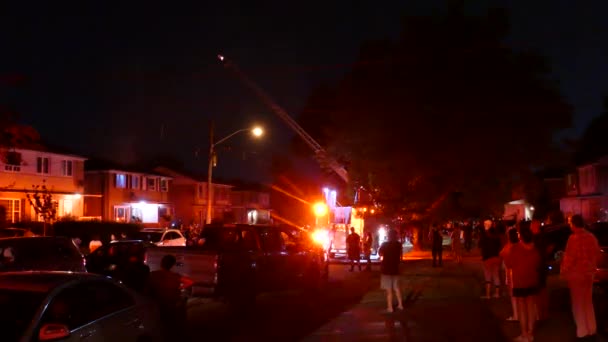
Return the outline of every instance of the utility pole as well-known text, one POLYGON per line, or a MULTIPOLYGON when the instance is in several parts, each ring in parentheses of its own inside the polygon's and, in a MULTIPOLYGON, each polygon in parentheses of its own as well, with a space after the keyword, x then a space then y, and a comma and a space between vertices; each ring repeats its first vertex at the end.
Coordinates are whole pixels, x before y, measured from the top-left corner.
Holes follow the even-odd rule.
POLYGON ((212 204, 213 195, 212 176, 215 152, 214 147, 214 138, 213 121, 210 121, 209 130, 209 147, 208 168, 207 191, 207 207, 206 220, 206 224, 211 224, 212 204))

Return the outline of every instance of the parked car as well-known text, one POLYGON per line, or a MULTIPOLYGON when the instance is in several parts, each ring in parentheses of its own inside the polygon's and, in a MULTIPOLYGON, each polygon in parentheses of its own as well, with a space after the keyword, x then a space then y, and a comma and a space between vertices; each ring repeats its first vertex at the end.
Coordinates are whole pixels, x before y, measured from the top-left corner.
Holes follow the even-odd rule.
POLYGON ((131 237, 135 240, 139 240, 151 242, 159 246, 186 246, 186 239, 180 230, 176 229, 150 228, 146 228, 135 234, 131 237))
POLYGON ((597 225, 592 227, 592 231, 597 238, 601 249, 601 254, 600 258, 598 262, 597 269, 594 280, 597 285, 602 287, 608 290, 608 228, 604 225, 597 225))
POLYGON ((0 239, 0 272, 31 270, 64 271, 86 272, 85 264, 86 262, 84 257, 71 238, 64 237, 22 237, 18 238, 8 238, 0 239))
POLYGON ((128 287, 141 292, 145 285, 145 281, 149 272, 149 268, 146 263, 147 253, 147 248, 155 248, 157 246, 149 242, 138 240, 118 240, 102 246, 98 248, 92 253, 86 256, 86 267, 88 272, 109 276, 124 283, 128 287))
POLYGON ((152 340, 161 334, 158 330, 161 323, 158 310, 154 304, 114 281, 108 278, 85 273, 31 271, 27 272, 0 273, 0 330, 3 341, 58 341, 127 341, 152 340))
POLYGON ((38 236, 35 234, 30 230, 22 228, 4 228, 0 229, 0 238, 21 237, 31 237, 38 236))
POLYGON ((220 298, 242 302, 254 300, 256 295, 261 292, 290 289, 317 289, 328 276, 329 266, 326 254, 322 247, 311 239, 309 232, 297 229, 265 225, 212 225, 204 228, 200 238, 202 244, 185 247, 147 247, 147 262, 151 271, 160 270, 160 261, 165 254, 174 254, 177 260, 175 271, 193 280, 192 295, 196 296, 220 298))

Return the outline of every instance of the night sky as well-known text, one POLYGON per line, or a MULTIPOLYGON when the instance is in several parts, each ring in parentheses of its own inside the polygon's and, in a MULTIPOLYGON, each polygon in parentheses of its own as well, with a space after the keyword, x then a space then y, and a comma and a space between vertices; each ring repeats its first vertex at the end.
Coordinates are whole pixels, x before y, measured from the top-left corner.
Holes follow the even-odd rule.
MULTIPOLYGON (((120 163, 161 154, 172 154, 194 170, 205 170, 209 121, 213 119, 219 137, 256 123, 265 126, 267 133, 263 139, 253 141, 244 134, 223 145, 215 175, 226 178, 238 177, 253 180, 268 180, 272 153, 286 153, 291 131, 218 63, 215 56, 221 53, 231 58, 296 118, 310 89, 321 82, 336 81, 355 60, 362 40, 398 36, 402 14, 426 14, 435 8, 444 8, 445 1, 415 1, 325 1, 321 2, 259 1, 203 1, 198 5, 157 5, 147 2, 144 6, 94 1, 76 6, 62 6, 56 1, 25 2, 16 1, 0 10, 3 18, 0 22, 0 103, 7 104, 20 113, 20 120, 37 128, 46 141, 88 156, 112 157, 120 163)), ((512 12, 512 33, 508 41, 518 49, 532 49, 550 58, 554 72, 552 76, 559 81, 564 95, 575 108, 575 126, 562 134, 577 137, 591 118, 601 113, 603 96, 608 95, 608 38, 608 1, 525 0, 519 1, 467 1, 469 11, 480 13, 490 5, 504 6, 512 12)))

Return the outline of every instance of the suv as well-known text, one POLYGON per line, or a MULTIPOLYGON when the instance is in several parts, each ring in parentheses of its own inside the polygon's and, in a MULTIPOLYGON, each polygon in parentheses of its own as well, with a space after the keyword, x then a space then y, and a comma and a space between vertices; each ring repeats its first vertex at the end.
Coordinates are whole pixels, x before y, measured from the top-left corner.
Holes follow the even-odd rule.
POLYGON ((145 228, 133 236, 134 239, 144 241, 151 242, 158 246, 186 246, 186 239, 183 235, 180 230, 176 229, 150 228, 145 228))

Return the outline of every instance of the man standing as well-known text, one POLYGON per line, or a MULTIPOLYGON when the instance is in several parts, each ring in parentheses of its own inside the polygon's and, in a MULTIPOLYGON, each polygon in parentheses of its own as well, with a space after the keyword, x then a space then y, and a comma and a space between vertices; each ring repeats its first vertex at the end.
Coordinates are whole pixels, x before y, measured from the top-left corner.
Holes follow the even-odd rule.
POLYGON ((485 281, 485 295, 481 298, 486 299, 490 298, 491 294, 492 285, 494 285, 494 298, 500 298, 500 287, 501 283, 500 276, 500 272, 501 260, 499 256, 501 249, 501 244, 500 237, 493 226, 493 222, 490 220, 484 220, 484 231, 480 233, 479 243, 481 251, 485 281))
POLYGON ((181 295, 181 290, 193 286, 193 281, 171 270, 176 263, 175 256, 167 254, 161 260, 161 269, 150 273, 148 279, 148 283, 146 289, 146 293, 158 303, 162 321, 164 324, 163 334, 168 342, 173 339, 180 340, 179 336, 174 336, 183 330, 183 325, 186 319, 186 304, 181 295))
POLYGON ((442 265, 443 238, 439 228, 436 224, 433 224, 429 233, 429 239, 432 245, 432 253, 433 267, 437 267, 437 258, 438 260, 438 266, 441 267, 442 265))
POLYGON ((379 250, 379 254, 382 258, 381 263, 381 288, 386 291, 387 305, 387 312, 393 312, 393 301, 392 292, 394 291, 397 298, 399 310, 403 310, 403 305, 401 292, 399 284, 399 268, 401 261, 402 246, 398 240, 398 235, 395 230, 391 229, 388 234, 388 240, 382 244, 379 250))
POLYGON ((356 233, 354 227, 349 228, 351 232, 348 236, 346 240, 348 258, 350 259, 351 266, 350 271, 352 272, 354 269, 354 263, 356 262, 359 267, 359 271, 363 270, 360 263, 361 253, 360 247, 361 241, 360 236, 356 233))
POLYGON ((585 230, 582 216, 578 215, 573 215, 569 221, 570 227, 573 233, 569 237, 561 266, 561 276, 567 281, 571 296, 572 309, 577 328, 577 338, 588 337, 596 335, 596 322, 592 299, 593 278, 601 252, 598 241, 594 235, 585 230))

